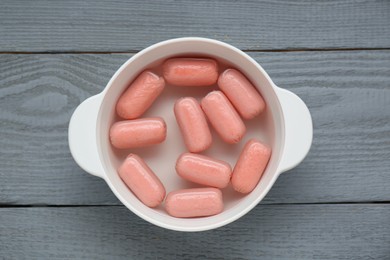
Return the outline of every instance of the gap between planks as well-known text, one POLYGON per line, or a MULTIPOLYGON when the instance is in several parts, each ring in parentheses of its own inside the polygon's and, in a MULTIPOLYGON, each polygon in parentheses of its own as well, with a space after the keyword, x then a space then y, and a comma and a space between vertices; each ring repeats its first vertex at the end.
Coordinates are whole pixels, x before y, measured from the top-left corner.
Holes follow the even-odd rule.
MULTIPOLYGON (((307 203, 278 203, 258 204, 261 206, 294 206, 301 205, 299 206, 312 205, 383 205, 390 204, 390 201, 368 201, 354 202, 350 202, 344 201, 346 202, 329 202, 307 203)), ((38 208, 70 208, 93 207, 124 207, 124 205, 113 205, 115 204, 109 205, 96 204, 80 205, 74 205, 70 204, 66 205, 53 205, 31 204, 19 204, 15 205, 11 204, 0 204, 0 208, 31 208, 29 207, 38 208)))
MULTIPOLYGON (((390 50, 390 48, 316 48, 301 48, 297 49, 275 49, 271 50, 265 49, 242 49, 243 52, 270 52, 268 53, 277 52, 330 52, 334 52, 338 51, 342 52, 349 51, 377 51, 390 50)), ((129 50, 127 51, 114 51, 110 52, 102 51, 60 51, 36 52, 27 52, 23 51, 11 52, 0 52, 0 55, 5 54, 133 54, 137 53, 142 50, 129 50)))

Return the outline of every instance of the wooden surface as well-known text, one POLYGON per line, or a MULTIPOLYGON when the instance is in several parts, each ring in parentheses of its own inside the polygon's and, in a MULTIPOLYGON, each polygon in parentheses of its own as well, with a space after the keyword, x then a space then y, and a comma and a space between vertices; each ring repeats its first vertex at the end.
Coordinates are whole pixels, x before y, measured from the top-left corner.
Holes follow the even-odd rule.
POLYGON ((193 1, 144 1, 126 0, 104 1, 54 1, 40 0, 31 2, 25 1, 4 0, 0 1, 0 51, 47 52, 47 51, 60 52, 86 51, 91 52, 119 52, 139 50, 159 41, 176 37, 191 36, 207 37, 225 41, 245 50, 269 50, 331 48, 388 48, 390 44, 390 6, 388 0, 362 0, 311 1, 305 0, 296 1, 280 0, 272 1, 228 0, 211 1, 207 0, 193 1))
POLYGON ((0 258, 8 259, 77 258, 102 259, 122 258, 133 259, 390 259, 390 13, 390 1, 339 0, 335 1, 215 1, 103 1, 99 2, 77 1, 0 1, 0 258), (297 93, 307 104, 312 114, 314 126, 313 146, 305 161, 296 168, 282 175, 262 203, 240 220, 216 230, 198 233, 179 233, 158 228, 140 219, 121 205, 103 181, 82 171, 71 158, 67 142, 67 127, 72 112, 84 99, 100 92, 118 67, 136 51, 161 40, 181 36, 203 36, 223 40, 245 50, 265 68, 277 85, 297 93))
POLYGON ((240 220, 217 230, 197 233, 184 233, 169 231, 150 225, 129 212, 126 208, 117 206, 103 207, 59 208, 16 208, 0 209, 0 249, 8 258, 67 259, 81 258, 94 259, 222 259, 387 259, 390 253, 390 227, 389 223, 390 207, 376 204, 362 204, 358 205, 261 205, 240 220))
MULTIPOLYGON (((299 95, 307 104, 312 114, 314 125, 314 139, 311 151, 304 162, 290 172, 281 176, 263 203, 302 203, 333 202, 390 201, 390 173, 390 61, 390 51, 338 51, 334 52, 300 52, 274 53, 254 52, 248 53, 264 66, 277 85, 291 90, 299 95)), ((77 105, 84 99, 101 91, 117 68, 132 55, 125 54, 104 54, 20 55, 0 55, 0 81, 1 135, 5 137, 0 140, 1 153, 0 160, 3 170, 0 174, 5 181, 0 184, 2 202, 9 204, 90 205, 111 204, 121 204, 112 194, 103 180, 90 176, 82 171, 71 158, 67 141, 67 128, 70 116, 77 105)))

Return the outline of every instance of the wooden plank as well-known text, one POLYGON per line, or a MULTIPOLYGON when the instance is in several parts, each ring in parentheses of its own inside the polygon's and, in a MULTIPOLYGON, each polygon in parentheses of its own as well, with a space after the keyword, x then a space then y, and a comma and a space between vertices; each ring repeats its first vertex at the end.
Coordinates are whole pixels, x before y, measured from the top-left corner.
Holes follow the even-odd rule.
MULTIPOLYGON (((329 52, 250 53, 269 73, 277 85, 291 90, 300 95, 310 108, 314 123, 314 141, 309 155, 300 166, 281 176, 263 203, 305 203, 328 202, 390 201, 390 160, 390 51, 358 51, 340 52, 329 52)), ((68 150, 67 137, 68 121, 75 107, 84 99, 100 92, 113 73, 130 55, 125 54, 105 55, 0 55, 0 180, 0 204, 30 204, 73 205, 120 204, 104 182, 83 172, 74 162, 68 150)))
POLYGON ((390 111, 390 52, 363 52, 301 53, 295 53, 261 54, 258 60, 265 68, 278 86, 286 88, 298 94, 308 106, 312 115, 314 127, 314 137, 311 151, 303 163, 288 174, 283 174, 268 196, 267 202, 277 202, 281 201, 291 203, 297 201, 323 202, 374 201, 390 201, 390 189, 379 182, 390 183, 390 111), (311 200, 306 198, 313 198, 311 194, 316 194, 316 199, 311 200))
POLYGON ((76 51, 119 52, 139 50, 159 41, 176 37, 191 36, 208 37, 226 41, 244 50, 261 50, 317 48, 390 48, 390 3, 386 0, 362 0, 316 1, 260 1, 210 1, 206 0, 198 1, 136 1, 132 0, 102 1, 52 1, 40 0, 36 1, 6 0, 0 2, 0 52, 71 52, 76 51))
POLYGON ((123 207, 36 208, 0 208, 0 255, 8 259, 71 259, 187 259, 354 259, 387 259, 390 254, 390 207, 386 204, 354 205, 260 205, 240 220, 221 228, 212 231, 193 233, 175 232, 156 227, 137 217, 123 207))

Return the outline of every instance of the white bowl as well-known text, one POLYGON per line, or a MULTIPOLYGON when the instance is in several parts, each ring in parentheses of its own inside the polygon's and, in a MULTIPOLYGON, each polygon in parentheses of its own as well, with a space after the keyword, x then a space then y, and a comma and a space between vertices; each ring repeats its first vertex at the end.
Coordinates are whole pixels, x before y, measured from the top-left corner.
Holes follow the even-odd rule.
MULTIPOLYGON (((81 168, 93 175, 103 178, 120 201, 133 212, 150 223, 169 229, 180 231, 200 231, 213 229, 227 224, 243 216, 261 201, 275 182, 279 174, 296 166, 303 160, 310 148, 312 141, 312 122, 309 110, 302 100, 291 92, 277 87, 261 66, 249 56, 240 50, 224 42, 203 38, 190 37, 168 40, 155 44, 141 51, 124 63, 111 79, 104 90, 99 94, 89 98, 79 105, 72 116, 69 126, 69 144, 72 155, 81 168), (112 148, 109 141, 109 128, 113 122, 119 120, 115 113, 115 104, 120 95, 140 72, 156 63, 173 56, 187 56, 191 55, 207 56, 226 61, 244 73, 262 95, 267 105, 267 109, 261 116, 246 122, 248 131, 243 140, 237 145, 224 144, 217 135, 213 136, 213 145, 205 154, 224 160, 234 166, 242 147, 249 138, 255 137, 272 146, 272 155, 263 177, 255 189, 248 196, 241 195, 228 188, 223 191, 225 207, 223 212, 212 217, 182 219, 169 216, 162 207, 154 209, 145 206, 132 194, 119 177, 116 170, 128 151, 119 151, 112 148)), ((167 140, 163 144, 131 151, 142 157, 161 179, 168 192, 180 188, 194 186, 176 176, 174 165, 178 156, 186 150, 173 114, 173 102, 181 96, 188 95, 200 98, 209 92, 210 88, 184 88, 168 86, 163 93, 144 116, 162 116, 168 124, 167 140)))

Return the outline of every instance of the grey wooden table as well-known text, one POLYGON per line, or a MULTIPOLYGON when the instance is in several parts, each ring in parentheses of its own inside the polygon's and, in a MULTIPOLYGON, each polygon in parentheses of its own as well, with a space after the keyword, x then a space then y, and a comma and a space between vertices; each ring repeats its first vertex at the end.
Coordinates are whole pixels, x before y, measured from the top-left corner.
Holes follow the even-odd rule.
POLYGON ((9 259, 78 258, 101 259, 330 259, 390 259, 390 1, 347 0, 327 1, 304 0, 300 1, 161 1, 157 2, 120 0, 112 1, 23 1, 1 0, 0 8, 0 258, 9 259), (162 229, 141 220, 119 203, 104 182, 83 172, 72 159, 67 145, 67 129, 70 116, 78 104, 88 97, 100 92, 117 68, 134 53, 158 41, 181 36, 203 36, 225 41, 245 50, 263 66, 278 85, 297 93, 308 105, 313 117, 314 139, 310 154, 300 166, 282 175, 264 201, 240 220, 216 230, 198 233, 181 233, 162 229))

